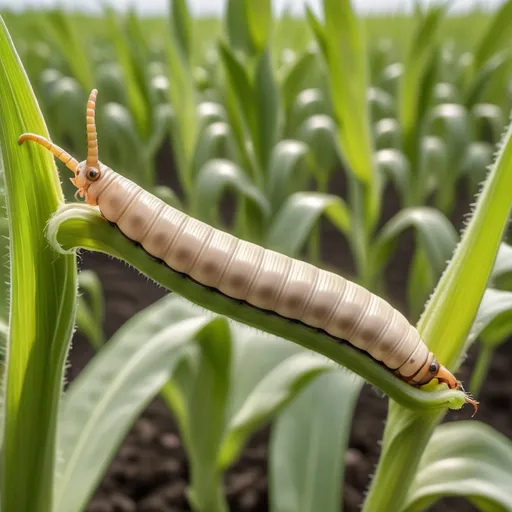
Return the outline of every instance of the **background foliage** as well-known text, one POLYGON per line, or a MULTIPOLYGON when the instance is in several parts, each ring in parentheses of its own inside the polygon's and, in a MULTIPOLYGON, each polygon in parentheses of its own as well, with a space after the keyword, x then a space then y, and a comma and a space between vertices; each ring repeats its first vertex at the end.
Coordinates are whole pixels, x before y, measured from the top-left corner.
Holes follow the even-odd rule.
MULTIPOLYGON (((80 295, 67 302, 67 317, 56 322, 58 343, 47 355, 55 384, 45 391, 48 417, 39 432, 30 418, 37 413, 38 394, 18 403, 28 416, 19 416, 9 404, 18 402, 16 387, 45 375, 37 365, 27 374, 17 372, 32 349, 16 344, 17 292, 28 294, 23 307, 44 317, 40 296, 26 292, 36 282, 51 295, 50 310, 57 311, 65 293, 75 289, 73 256, 48 257, 44 226, 60 202, 54 169, 40 149, 19 150, 14 141, 21 131, 45 132, 44 120, 52 139, 79 159, 85 158, 85 101, 91 88, 99 88, 98 121, 101 160, 175 207, 242 238, 335 271, 388 298, 415 323, 442 362, 457 370, 473 342, 479 340, 479 353, 467 389, 477 395, 485 382, 494 351, 510 337, 511 251, 505 232, 510 206, 510 133, 504 137, 512 104, 512 66, 510 51, 511 0, 493 14, 476 10, 461 16, 450 16, 446 5, 417 10, 411 15, 360 18, 347 0, 323 0, 325 20, 308 10, 303 19, 272 15, 270 0, 228 0, 222 19, 193 19, 186 0, 172 0, 167 18, 147 19, 130 12, 121 15, 106 6, 100 18, 58 10, 3 13, 1 142, 7 213, 2 233, 10 236, 10 286, 2 287, 0 335, 7 345, 5 440, 20 446, 43 446, 25 453, 3 449, 3 509, 29 510, 23 500, 34 480, 32 470, 39 462, 49 469, 35 499, 39 510, 83 510, 125 434, 147 404, 159 393, 176 418, 190 465, 188 502, 195 511, 227 510, 222 476, 238 458, 251 434, 272 421, 268 467, 271 510, 340 510, 344 459, 353 412, 363 381, 309 350, 206 314, 181 299, 167 297, 131 319, 106 343, 102 326, 105 306, 100 283, 94 273, 82 271, 79 276, 80 295), (75 298, 78 302, 76 324, 98 352, 88 367, 70 386, 58 411, 59 388, 75 298), (407 272, 407 290, 394 290, 386 276, 405 237, 413 238, 413 255, 407 272), (21 280, 15 269, 45 261, 54 282, 21 280), (30 233, 37 244, 20 260, 15 251, 19 233, 30 233), (43 213, 36 225, 22 209, 27 196, 43 213), (48 187, 56 203, 38 202, 37 186, 48 187), (330 236, 344 241, 343 255, 328 250, 330 236), (67 272, 70 276, 60 297, 50 292, 67 272), (460 204, 471 218, 462 231, 460 204)), ((446 411, 412 412, 391 400, 380 462, 363 510, 422 510, 445 495, 464 495, 483 510, 510 510, 510 442, 479 422, 437 427, 446 411), (474 440, 474 450, 465 450, 466 443, 448 443, 450 438, 474 440), (463 486, 468 477, 482 484, 476 489, 463 486)), ((49 239, 67 249, 79 246, 106 252, 129 262, 161 284, 167 284, 142 252, 114 235, 90 212, 64 207, 52 221, 49 239)), ((73 201, 73 189, 59 165, 66 201, 73 201)), ((382 388, 396 399, 398 388, 382 388)))

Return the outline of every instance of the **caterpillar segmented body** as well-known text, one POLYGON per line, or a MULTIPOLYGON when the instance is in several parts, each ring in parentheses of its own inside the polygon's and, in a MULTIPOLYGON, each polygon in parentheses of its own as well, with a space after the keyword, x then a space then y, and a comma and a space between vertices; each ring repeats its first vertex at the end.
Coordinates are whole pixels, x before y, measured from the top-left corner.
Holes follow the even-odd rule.
MULTIPOLYGON (((124 235, 140 245, 152 256, 164 262, 173 270, 187 275, 200 284, 215 289, 229 297, 324 331, 336 339, 345 340, 383 364, 400 378, 413 385, 420 386, 428 383, 434 378, 454 389, 462 388, 461 384, 444 366, 440 365, 422 340, 418 332, 401 313, 384 300, 358 285, 338 275, 240 239, 203 223, 168 205, 131 181, 118 174, 98 160, 98 149, 95 118, 95 107, 97 91, 93 89, 87 105, 87 128, 88 150, 87 159, 80 163, 60 148, 42 137, 34 134, 23 134, 19 140, 20 144, 29 139, 46 147, 75 174, 71 180, 77 188, 77 193, 91 205, 97 205, 105 218, 117 226, 124 235)), ((477 402, 467 398, 475 407, 477 402)))

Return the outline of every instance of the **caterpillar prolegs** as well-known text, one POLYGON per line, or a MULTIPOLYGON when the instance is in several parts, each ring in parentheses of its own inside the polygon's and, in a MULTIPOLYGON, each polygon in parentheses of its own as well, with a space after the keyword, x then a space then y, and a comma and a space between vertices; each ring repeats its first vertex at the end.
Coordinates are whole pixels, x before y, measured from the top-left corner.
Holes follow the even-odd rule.
MULTIPOLYGON (((170 206, 133 182, 118 174, 98 160, 98 148, 95 117, 97 90, 92 90, 87 106, 87 130, 88 148, 87 159, 80 163, 65 151, 43 137, 33 134, 24 134, 18 139, 20 144, 28 140, 35 141, 49 150, 75 174, 71 180, 77 188, 76 196, 85 197, 88 204, 98 206, 102 215, 130 239, 139 244, 152 256, 163 261, 173 270, 187 275, 200 284, 214 289, 227 296, 257 308, 276 313, 284 317, 324 331, 334 338, 348 342, 382 363, 399 377, 412 385, 421 386, 435 379, 453 389, 461 389, 461 383, 443 366, 439 364, 434 354, 428 350, 415 327, 410 324, 403 315, 386 301, 362 287, 336 274, 240 239, 197 220, 170 206)), ((476 408, 477 402, 467 398, 476 408)))

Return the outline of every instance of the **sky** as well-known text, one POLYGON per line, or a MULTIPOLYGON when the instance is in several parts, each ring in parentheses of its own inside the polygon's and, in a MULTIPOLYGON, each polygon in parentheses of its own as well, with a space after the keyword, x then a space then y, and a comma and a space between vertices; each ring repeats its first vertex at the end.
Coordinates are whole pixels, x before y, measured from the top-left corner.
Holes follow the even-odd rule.
MULTIPOLYGON (((87 3, 87 10, 100 10, 100 6, 103 0, 47 0, 0 0, 0 6, 15 9, 27 6, 33 7, 63 5, 69 8, 82 8, 87 3)), ((362 12, 380 12, 410 9, 414 0, 352 0, 355 6, 362 12)), ((106 2, 121 9, 137 4, 139 12, 151 14, 167 12, 168 0, 106 0, 106 2), (140 7, 142 3, 145 7, 140 7)), ((188 0, 188 4, 195 14, 221 14, 226 0, 188 0)), ((322 0, 273 0, 273 4, 278 12, 289 4, 293 5, 296 12, 301 12, 306 3, 318 10, 322 0)), ((503 0, 454 0, 454 4, 462 8, 470 8, 476 5, 491 7, 501 4, 503 0)), ((433 3, 432 1, 424 0, 420 3, 426 4, 433 3)))

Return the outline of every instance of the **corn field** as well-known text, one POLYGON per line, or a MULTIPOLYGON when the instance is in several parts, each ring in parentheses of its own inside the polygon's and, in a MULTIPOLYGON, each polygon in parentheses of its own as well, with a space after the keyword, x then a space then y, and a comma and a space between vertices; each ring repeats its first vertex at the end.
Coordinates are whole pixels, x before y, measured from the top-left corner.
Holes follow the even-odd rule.
POLYGON ((271 0, 226 0, 222 17, 193 17, 187 0, 170 0, 166 16, 151 18, 105 6, 100 17, 61 10, 3 11, 0 27, 0 140, 2 180, 0 331, 3 378, 0 439, 1 512, 232 511, 296 512, 448 510, 512 511, 512 382, 508 374, 512 328, 512 251, 507 230, 512 200, 512 31, 512 0, 504 1, 497 10, 452 14, 449 1, 415 9, 410 15, 362 16, 349 0, 322 0, 321 15, 306 7, 304 17, 273 13, 271 0), (311 327, 237 302, 162 265, 108 222, 97 208, 77 200, 69 171, 42 147, 17 144, 21 133, 32 132, 49 138, 81 162, 87 152, 86 103, 92 89, 99 89, 96 117, 100 160, 172 207, 236 237, 346 277, 388 301, 405 315, 440 362, 463 381, 464 390, 448 389, 440 380, 419 388, 404 382, 368 354, 311 327), (157 399, 173 422, 186 465, 179 497, 166 493, 178 478, 167 473, 156 500, 125 485, 123 498, 104 497, 109 468, 148 407, 157 399), (118 268, 132 267, 164 295, 106 334, 108 304, 101 269, 86 265, 91 252, 115 258, 118 268), (263 488, 248 485, 252 499, 235 501, 229 493, 229 475, 264 430, 263 488), (384 422, 361 481, 353 485, 351 456, 367 456, 352 441, 362 413, 367 424, 384 422), (88 343, 93 353, 81 373, 68 380, 67 370, 75 349, 88 343), (464 401, 464 391, 481 402, 477 415, 464 401), (358 404, 379 404, 362 412, 358 404))

